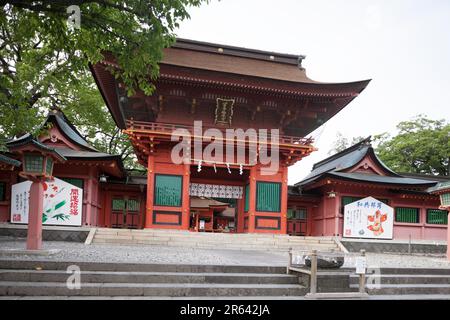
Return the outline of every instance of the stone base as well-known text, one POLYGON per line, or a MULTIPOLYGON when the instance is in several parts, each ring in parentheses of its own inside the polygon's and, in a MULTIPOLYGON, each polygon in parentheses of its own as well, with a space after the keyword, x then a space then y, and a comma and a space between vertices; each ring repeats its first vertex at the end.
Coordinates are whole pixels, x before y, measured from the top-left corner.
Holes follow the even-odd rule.
POLYGON ((57 249, 43 250, 45 249, 37 250, 17 249, 0 249, 0 255, 23 255, 44 256, 48 256, 56 254, 60 252, 62 250, 57 249))
POLYGON ((351 292, 334 292, 332 293, 317 293, 313 294, 309 293, 305 295, 305 299, 318 300, 322 299, 323 300, 343 300, 364 299, 369 299, 369 295, 367 293, 351 292))
MULTIPOLYGON (((342 255, 330 254, 331 255, 321 254, 319 253, 317 256, 317 267, 320 269, 337 269, 341 267, 344 263, 344 256, 342 255)), ((305 258, 305 264, 307 267, 311 267, 311 258, 308 254, 305 258)))

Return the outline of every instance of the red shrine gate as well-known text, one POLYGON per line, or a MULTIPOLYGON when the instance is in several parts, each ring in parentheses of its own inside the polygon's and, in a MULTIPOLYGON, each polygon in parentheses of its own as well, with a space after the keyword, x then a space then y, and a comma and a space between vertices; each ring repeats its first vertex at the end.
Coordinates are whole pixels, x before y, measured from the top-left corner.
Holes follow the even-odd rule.
MULTIPOLYGON (((144 228, 169 228, 198 230, 200 221, 208 228, 214 230, 216 224, 206 225, 209 216, 219 215, 223 225, 232 215, 222 201, 233 198, 234 222, 230 222, 236 232, 287 233, 288 206, 288 167, 314 151, 311 139, 303 138, 342 109, 366 87, 368 81, 348 83, 321 83, 309 79, 301 65, 303 56, 273 53, 188 40, 178 39, 177 43, 164 51, 164 57, 160 64, 160 76, 154 83, 157 90, 149 97, 139 90, 129 98, 122 83, 109 72, 108 68, 120 68, 113 56, 106 54, 104 61, 92 67, 94 78, 116 123, 130 138, 139 162, 147 168, 147 191, 144 222, 144 228), (239 128, 243 131, 265 129, 269 131, 268 144, 261 144, 252 137, 228 136, 226 130, 239 128), (202 151, 210 148, 212 141, 220 143, 224 155, 230 146, 234 148, 230 158, 218 159, 218 148, 206 155, 195 151, 196 142, 199 138, 202 151), (175 163, 172 156, 173 149, 181 141, 185 141, 188 146, 181 163, 175 163), (237 147, 244 145, 245 154, 244 159, 238 157, 237 147), (219 135, 208 136, 205 132, 211 128, 218 129, 219 135), (202 121, 202 131, 197 133, 194 121, 202 121), (276 170, 269 176, 264 172, 275 163, 276 170), (278 156, 269 163, 265 162, 263 155, 278 156), (183 130, 184 134, 173 140, 173 132, 183 130), (272 140, 276 133, 270 130, 279 130, 279 139, 272 140), (207 205, 196 199, 206 199, 210 201, 207 205), (257 149, 251 147, 256 143, 257 149), (199 185, 203 191, 198 191, 199 185)), ((304 228, 300 218, 293 222, 295 232, 301 234, 304 228)))

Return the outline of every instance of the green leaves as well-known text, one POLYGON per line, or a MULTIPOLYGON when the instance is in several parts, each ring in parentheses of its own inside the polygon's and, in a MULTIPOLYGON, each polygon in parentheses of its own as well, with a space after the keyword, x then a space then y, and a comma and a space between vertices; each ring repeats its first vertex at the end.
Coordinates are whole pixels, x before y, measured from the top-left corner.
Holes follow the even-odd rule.
POLYGON ((162 58, 162 50, 174 42, 175 38, 173 31, 180 21, 189 18, 187 10, 190 6, 198 6, 208 0, 133 0, 121 1, 111 0, 85 1, 75 0, 70 2, 46 0, 37 1, 7 0, 0 10, 0 146, 7 140, 28 132, 35 133, 50 106, 57 106, 70 114, 70 120, 81 126, 88 139, 100 150, 107 152, 117 150, 128 160, 129 143, 125 142, 116 128, 99 94, 88 68, 89 63, 94 64, 103 59, 103 52, 110 52, 117 60, 122 69, 114 71, 116 77, 123 81, 129 96, 139 89, 149 96, 155 88, 150 81, 157 78, 159 71, 158 63, 162 58), (79 5, 81 14, 80 29, 68 28, 66 8, 70 4, 79 5))
POLYGON ((383 134, 373 137, 378 144, 376 151, 378 155, 385 164, 395 171, 402 172, 437 174, 447 176, 449 175, 450 141, 450 124, 443 120, 432 120, 423 115, 419 115, 414 120, 400 122, 396 128, 400 131, 396 136, 391 137, 387 134, 383 134))
POLYGON ((52 217, 53 218, 57 220, 65 221, 66 220, 70 219, 70 215, 66 215, 62 213, 61 214, 57 214, 52 217))

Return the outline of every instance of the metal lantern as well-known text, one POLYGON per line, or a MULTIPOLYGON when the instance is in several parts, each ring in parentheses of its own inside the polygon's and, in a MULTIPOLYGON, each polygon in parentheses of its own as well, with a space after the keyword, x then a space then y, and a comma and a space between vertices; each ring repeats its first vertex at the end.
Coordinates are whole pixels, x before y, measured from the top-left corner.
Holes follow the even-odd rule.
POLYGON ((442 182, 438 184, 434 187, 430 189, 430 193, 439 195, 441 204, 441 207, 445 209, 450 210, 450 181, 445 181, 447 182, 442 182))
POLYGON ((26 138, 8 143, 8 148, 22 156, 22 171, 20 175, 30 180, 49 179, 53 179, 53 171, 54 163, 57 162, 61 163, 67 160, 54 149, 44 145, 30 136, 26 137, 26 138))
POLYGON ((23 174, 29 176, 27 175, 34 176, 51 177, 53 174, 53 165, 54 161, 51 155, 45 155, 33 152, 23 152, 23 174))

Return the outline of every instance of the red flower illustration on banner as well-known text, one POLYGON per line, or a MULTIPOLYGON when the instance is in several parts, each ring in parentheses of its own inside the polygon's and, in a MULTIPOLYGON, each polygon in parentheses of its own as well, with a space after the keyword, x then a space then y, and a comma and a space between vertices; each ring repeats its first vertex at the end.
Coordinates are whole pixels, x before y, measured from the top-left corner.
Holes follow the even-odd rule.
POLYGON ((381 235, 384 231, 383 227, 382 226, 382 222, 386 221, 387 219, 387 215, 386 213, 382 214, 379 209, 377 210, 374 215, 369 215, 368 217, 368 221, 373 223, 367 227, 369 230, 373 231, 374 235, 377 236, 381 235))

